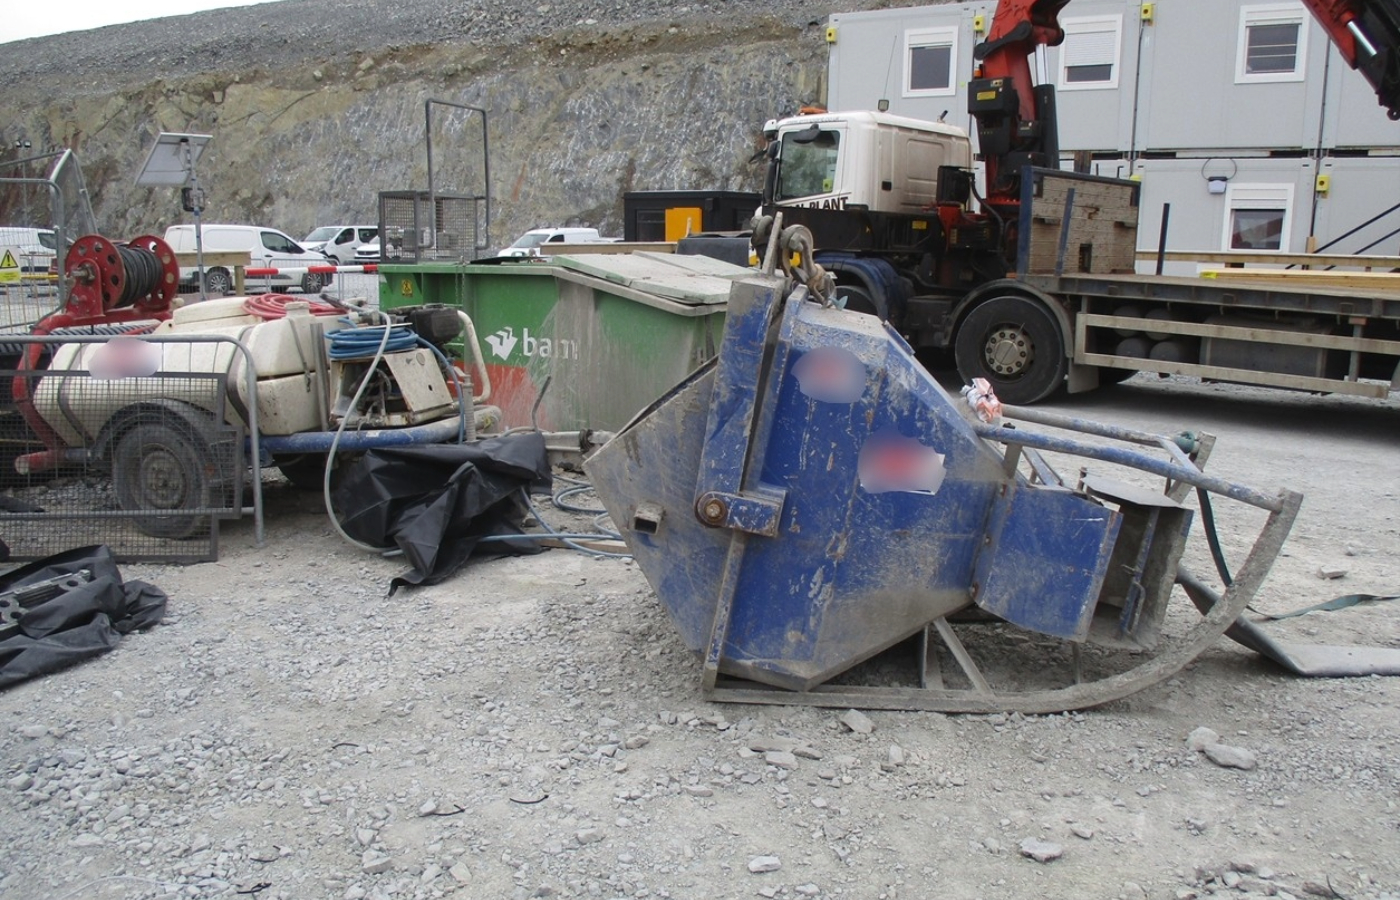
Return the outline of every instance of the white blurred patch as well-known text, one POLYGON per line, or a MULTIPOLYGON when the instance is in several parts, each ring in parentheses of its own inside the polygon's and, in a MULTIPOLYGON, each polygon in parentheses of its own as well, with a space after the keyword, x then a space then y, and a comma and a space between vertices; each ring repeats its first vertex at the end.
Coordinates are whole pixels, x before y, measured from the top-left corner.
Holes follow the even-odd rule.
POLYGON ((857 402, 864 393, 867 377, 866 368, 851 351, 842 348, 825 346, 815 348, 803 354, 795 363, 792 370, 802 393, 819 402, 849 404, 857 402))
POLYGON ((118 337, 96 347, 92 354, 88 369, 94 379, 112 380, 133 377, 149 377, 159 370, 162 360, 162 354, 159 346, 133 337, 118 337))
POLYGON ((933 494, 940 488, 945 476, 944 455, 922 444, 916 439, 903 436, 893 429, 883 429, 870 437, 862 447, 858 459, 858 476, 860 486, 869 493, 910 492, 933 494))

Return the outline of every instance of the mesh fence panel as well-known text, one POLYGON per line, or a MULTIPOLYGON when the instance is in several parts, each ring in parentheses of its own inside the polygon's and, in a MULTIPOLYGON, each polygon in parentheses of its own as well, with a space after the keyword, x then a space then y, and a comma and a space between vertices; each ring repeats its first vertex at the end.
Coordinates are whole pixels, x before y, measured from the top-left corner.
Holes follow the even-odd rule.
POLYGON ((60 250, 66 252, 67 246, 80 236, 98 233, 86 184, 76 157, 71 151, 64 151, 54 163, 47 179, 57 187, 56 193, 51 194, 54 226, 60 231, 60 250))
POLYGON ((5 369, 0 369, 0 467, 0 536, 13 559, 31 559, 89 544, 107 544, 121 560, 193 562, 217 558, 219 521, 241 513, 245 462, 243 428, 227 424, 228 396, 225 374, 158 371, 147 377, 103 377, 102 343, 38 346, 22 339, 6 341, 5 369), (59 464, 51 469, 32 465, 34 456, 56 442, 61 447, 59 464), (46 356, 49 367, 35 371, 8 352, 17 345, 22 353, 46 356))
POLYGON ((465 262, 480 255, 484 251, 485 205, 484 197, 437 193, 431 202, 426 192, 381 192, 379 196, 381 255, 384 261, 411 263, 426 261, 465 262))
POLYGON ((97 232, 89 196, 77 158, 69 149, 26 159, 9 160, 0 166, 0 332, 31 325, 62 306, 66 299, 66 286, 62 278, 66 250, 80 236, 97 232))

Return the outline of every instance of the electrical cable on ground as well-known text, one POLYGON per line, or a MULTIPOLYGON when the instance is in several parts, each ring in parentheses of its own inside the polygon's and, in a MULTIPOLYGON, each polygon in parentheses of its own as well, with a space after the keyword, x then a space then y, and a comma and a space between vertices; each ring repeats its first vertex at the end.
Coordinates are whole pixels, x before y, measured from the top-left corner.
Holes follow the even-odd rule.
POLYGON ((621 535, 614 532, 600 531, 596 533, 571 533, 567 534, 555 531, 545 520, 531 498, 527 489, 522 489, 529 510, 545 531, 538 539, 556 538, 569 548, 590 556, 605 558, 627 559, 632 558, 631 553, 620 553, 598 550, 574 543, 579 540, 619 540, 621 535))
MULTIPOLYGON (((350 401, 328 450, 323 478, 323 501, 329 518, 337 533, 347 542, 361 549, 387 556, 399 555, 402 551, 395 547, 377 547, 358 540, 347 533, 336 516, 331 497, 331 479, 335 456, 352 412, 357 409, 370 381, 369 376, 388 352, 399 352, 420 345, 429 348, 452 374, 458 395, 459 415, 463 417, 459 430, 459 442, 466 438, 466 404, 462 402, 463 386, 459 374, 439 348, 411 331, 399 330, 406 326, 391 324, 381 311, 385 325, 334 332, 329 335, 329 358, 338 360, 369 359, 366 374, 350 401)), ((566 498, 593 491, 590 483, 560 476, 571 485, 551 497, 553 504, 562 511, 594 516, 593 522, 598 531, 592 533, 560 532, 548 524, 526 489, 521 489, 527 506, 544 533, 487 536, 480 539, 483 544, 515 540, 557 540, 570 549, 597 558, 631 559, 631 553, 617 553, 595 549, 576 543, 582 540, 618 541, 621 534, 600 524, 608 515, 606 510, 570 504, 566 498)))
POLYGON ((347 407, 347 413, 342 419, 337 429, 327 456, 323 479, 323 496, 325 508, 332 525, 340 536, 351 544, 364 550, 377 553, 397 549, 392 547, 376 547, 357 540, 348 534, 340 523, 334 511, 331 496, 331 481, 334 459, 341 439, 349 421, 350 413, 356 409, 370 383, 370 375, 383 357, 390 343, 393 330, 389 324, 388 317, 382 313, 376 313, 385 320, 385 325, 379 327, 379 343, 365 376, 347 407))

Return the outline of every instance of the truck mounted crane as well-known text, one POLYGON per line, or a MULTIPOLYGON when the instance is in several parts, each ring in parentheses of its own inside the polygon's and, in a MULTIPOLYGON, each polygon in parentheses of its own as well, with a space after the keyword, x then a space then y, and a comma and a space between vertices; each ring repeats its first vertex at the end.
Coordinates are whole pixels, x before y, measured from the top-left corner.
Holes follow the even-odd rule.
MULTIPOLYGON (((1321 392, 1338 392, 1380 397, 1400 387, 1400 292, 1379 290, 1360 297, 1322 289, 1265 290, 1249 285, 1135 274, 1140 183, 1061 171, 1054 85, 1034 83, 1031 60, 1038 48, 1065 40, 1058 16, 1070 0, 1000 0, 984 41, 977 46, 967 97, 985 173, 985 196, 977 193, 970 136, 961 128, 878 112, 817 113, 770 122, 764 210, 813 232, 819 263, 831 273, 846 306, 888 320, 919 350, 952 351, 964 379, 986 378, 1006 402, 1036 403, 1067 383, 1070 391, 1086 390, 1144 370, 1321 392)), ((1392 118, 1400 117, 1400 0, 1303 0, 1350 64, 1366 77, 1392 118)))

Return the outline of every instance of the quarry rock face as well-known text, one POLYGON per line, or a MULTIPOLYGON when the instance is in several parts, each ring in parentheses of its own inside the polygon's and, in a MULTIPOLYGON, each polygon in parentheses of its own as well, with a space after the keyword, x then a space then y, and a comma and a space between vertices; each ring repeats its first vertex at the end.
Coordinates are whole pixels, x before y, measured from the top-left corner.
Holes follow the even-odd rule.
MULTIPOLYGON (((390 19, 372 4, 298 0, 14 42, 0 53, 0 97, 10 114, 0 128, 1 147, 22 136, 36 148, 73 147, 82 163, 100 230, 116 238, 163 231, 167 225, 186 220, 176 189, 139 187, 133 182, 157 133, 164 131, 206 133, 214 136, 197 168, 208 198, 204 220, 272 225, 299 237, 317 224, 378 221, 377 192, 427 188, 424 101, 431 99, 485 109, 488 121, 492 246, 501 247, 529 227, 588 224, 616 237, 622 234, 622 196, 626 191, 660 189, 757 190, 764 164, 750 159, 762 147, 763 121, 820 101, 825 93, 824 9, 784 12, 783 5, 736 2, 685 7, 687 14, 625 10, 572 20, 560 7, 541 15, 534 4, 469 5, 458 24, 406 21, 419 3, 402 4, 390 19), (303 30, 300 21, 321 8, 366 19, 359 29, 303 30), (504 18, 516 6, 515 29, 493 36, 482 16, 504 18)), ((434 189, 480 196, 484 191, 480 115, 443 105, 433 105, 434 189)), ((12 216, 0 199, 0 220, 12 216)))

